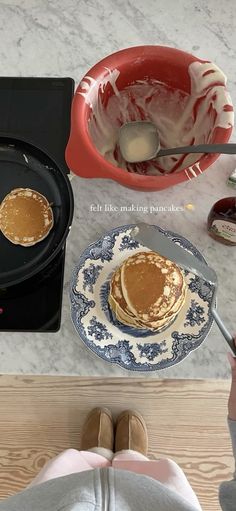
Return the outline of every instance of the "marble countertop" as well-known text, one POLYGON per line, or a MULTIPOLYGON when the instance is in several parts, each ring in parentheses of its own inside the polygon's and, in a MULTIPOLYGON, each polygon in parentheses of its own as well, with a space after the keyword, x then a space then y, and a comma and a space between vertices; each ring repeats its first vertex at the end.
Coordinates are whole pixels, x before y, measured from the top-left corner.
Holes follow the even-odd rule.
MULTIPOLYGON (((225 5, 219 0, 198 1, 152 0, 128 0, 67 0, 66 4, 61 0, 2 0, 0 14, 0 75, 17 76, 69 76, 75 78, 76 85, 92 65, 108 54, 125 47, 143 44, 161 44, 180 48, 217 63, 228 77, 228 85, 234 104, 236 104, 236 68, 232 64, 236 58, 235 8, 233 0, 228 0, 225 5)), ((212 167, 198 178, 162 192, 144 193, 126 189, 111 181, 105 180, 84 180, 74 176, 72 183, 75 199, 75 217, 67 245, 66 267, 61 331, 55 334, 0 333, 0 373, 95 375, 106 376, 133 376, 118 367, 104 362, 95 356, 86 349, 77 335, 71 322, 68 291, 71 272, 81 253, 89 243, 101 236, 105 231, 117 226, 142 220, 159 225, 164 228, 180 233, 194 243, 217 272, 219 281, 218 309, 230 330, 234 331, 236 275, 235 277, 236 248, 222 245, 211 239, 207 234, 206 225, 207 216, 212 205, 218 198, 233 195, 233 190, 226 185, 227 177, 236 166, 236 156, 222 156, 212 167), (196 209, 177 212, 150 213, 151 206, 184 206, 190 202, 196 209), (119 212, 120 206, 133 205, 135 210, 131 213, 119 212), (105 213, 105 204, 111 204, 118 207, 118 212, 105 213), (98 213, 91 212, 90 204, 100 204, 102 211, 98 213), (139 210, 145 208, 150 211, 146 213, 139 210)), ((144 377, 195 378, 228 378, 229 370, 226 358, 227 346, 217 327, 213 327, 207 339, 200 348, 175 367, 144 377)))

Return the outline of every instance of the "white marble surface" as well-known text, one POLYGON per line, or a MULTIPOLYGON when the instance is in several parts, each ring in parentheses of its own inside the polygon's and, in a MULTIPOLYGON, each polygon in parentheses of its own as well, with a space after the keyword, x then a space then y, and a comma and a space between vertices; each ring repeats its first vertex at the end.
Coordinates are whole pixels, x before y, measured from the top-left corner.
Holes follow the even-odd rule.
MULTIPOLYGON (((234 104, 236 104, 236 41, 235 28, 236 20, 234 0, 227 0, 224 5, 221 0, 196 1, 156 0, 65 0, 0 0, 0 75, 39 76, 72 76, 77 84, 91 66, 106 55, 124 47, 142 44, 164 44, 184 49, 201 57, 215 61, 224 71, 228 77, 228 85, 234 104)), ((144 220, 178 232, 192 241, 200 250, 217 271, 219 280, 218 309, 230 330, 235 331, 236 248, 224 246, 212 240, 206 232, 206 219, 211 206, 216 200, 224 196, 233 195, 232 190, 226 186, 226 178, 236 165, 236 157, 222 157, 214 166, 198 178, 162 192, 142 193, 123 188, 111 181, 74 178, 72 182, 75 196, 75 216, 72 230, 68 239, 62 324, 60 332, 56 334, 0 333, 0 373, 103 375, 130 375, 120 368, 107 364, 87 351, 75 332, 70 319, 68 288, 72 268, 84 248, 108 229, 122 224, 144 220), (91 203, 103 205, 110 203, 119 207, 123 205, 151 206, 157 204, 182 206, 188 203, 195 204, 195 210, 176 213, 143 214, 139 213, 91 213, 90 208, 91 203)), ((227 346, 215 325, 208 338, 202 346, 176 367, 154 374, 145 376, 200 378, 205 377, 226 378, 230 375, 226 358, 227 346)))

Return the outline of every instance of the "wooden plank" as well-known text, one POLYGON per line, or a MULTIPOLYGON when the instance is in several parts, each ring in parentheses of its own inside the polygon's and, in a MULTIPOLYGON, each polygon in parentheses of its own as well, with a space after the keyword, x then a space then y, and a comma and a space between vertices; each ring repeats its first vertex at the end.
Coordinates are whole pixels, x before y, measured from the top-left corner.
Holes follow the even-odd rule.
POLYGON ((37 473, 46 461, 68 447, 79 448, 81 428, 87 413, 96 405, 110 407, 115 416, 124 409, 133 407, 142 413, 147 423, 151 458, 166 457, 172 458, 182 467, 198 496, 204 511, 219 511, 218 494, 218 487, 222 480, 231 478, 233 467, 232 451, 226 422, 228 397, 230 382, 217 380, 169 380, 134 378, 101 378, 33 376, 12 376, 2 375, 0 379, 0 498, 5 498, 24 488, 37 473))

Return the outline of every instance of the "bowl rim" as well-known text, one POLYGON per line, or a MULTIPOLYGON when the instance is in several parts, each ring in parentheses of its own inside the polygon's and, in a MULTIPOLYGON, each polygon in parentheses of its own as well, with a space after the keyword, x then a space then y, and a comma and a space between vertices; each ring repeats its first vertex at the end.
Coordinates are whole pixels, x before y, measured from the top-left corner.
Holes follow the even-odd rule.
MULTIPOLYGON (((173 184, 192 179, 194 175, 188 176, 188 169, 197 165, 198 173, 200 174, 213 164, 219 157, 220 153, 212 153, 204 155, 195 162, 176 172, 154 176, 127 172, 126 170, 121 167, 116 166, 104 158, 93 143, 89 134, 87 123, 90 106, 85 101, 80 92, 82 84, 88 76, 97 79, 101 74, 101 67, 104 66, 104 75, 109 62, 113 62, 112 68, 115 69, 114 61, 117 57, 125 55, 130 62, 130 56, 140 58, 153 52, 153 58, 157 51, 181 55, 193 62, 211 62, 208 60, 202 59, 182 50, 168 46, 156 45, 139 45, 122 49, 106 56, 90 68, 80 81, 76 89, 72 103, 71 116, 71 130, 69 139, 66 150, 66 160, 73 173, 86 177, 86 175, 80 173, 77 167, 75 159, 72 155, 73 147, 79 139, 82 143, 83 149, 82 153, 87 152, 87 156, 82 157, 86 165, 97 165, 97 170, 87 175, 87 177, 102 178, 110 178, 128 186, 141 186, 143 189, 151 187, 156 184, 167 180, 173 184), (77 114, 78 110, 81 112, 79 117, 77 114)), ((216 127, 213 133, 212 139, 212 143, 227 143, 231 136, 233 129, 233 125, 228 128, 216 127)))

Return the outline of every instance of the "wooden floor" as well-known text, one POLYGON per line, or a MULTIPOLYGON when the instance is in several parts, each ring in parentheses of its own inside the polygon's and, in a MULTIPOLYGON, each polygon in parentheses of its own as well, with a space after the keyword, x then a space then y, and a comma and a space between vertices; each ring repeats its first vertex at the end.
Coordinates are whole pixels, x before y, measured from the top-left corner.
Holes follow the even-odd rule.
POLYGON ((116 416, 123 409, 134 407, 143 414, 148 426, 151 457, 171 457, 182 467, 196 492, 205 511, 220 511, 217 495, 220 482, 231 477, 233 466, 231 447, 226 421, 229 382, 209 380, 154 380, 119 378, 110 379, 65 377, 50 377, 0 376, 0 499, 9 496, 22 489, 30 482, 47 460, 51 458, 64 449, 70 447, 79 448, 81 426, 89 410, 94 406, 103 405, 110 407, 116 416))

